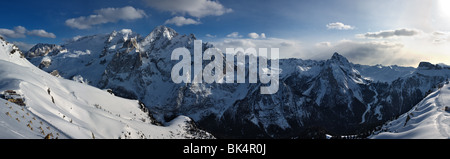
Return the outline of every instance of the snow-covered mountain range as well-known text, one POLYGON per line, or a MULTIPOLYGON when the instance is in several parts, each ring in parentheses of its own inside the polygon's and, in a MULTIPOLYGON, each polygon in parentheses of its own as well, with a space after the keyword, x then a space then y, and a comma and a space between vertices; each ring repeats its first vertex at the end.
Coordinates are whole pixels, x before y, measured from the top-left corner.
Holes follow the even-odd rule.
MULTIPOLYGON (((210 134, 197 128, 190 118, 183 116, 179 116, 170 121, 162 123, 155 120, 142 103, 136 100, 130 100, 115 96, 109 92, 84 84, 50 75, 30 63, 16 46, 0 38, 0 135, 1 139, 11 139, 15 138, 22 139, 56 138, 63 139, 67 138, 88 139, 97 138, 115 139, 142 138, 215 138, 210 134)), ((47 53, 41 54, 38 50, 34 56, 41 56, 52 55, 47 53)), ((50 52, 48 48, 40 51, 50 52)), ((47 48, 47 45, 40 45, 47 48)))
MULTIPOLYGON (((336 52, 329 60, 280 59, 280 71, 279 92, 272 95, 260 95, 260 85, 248 83, 242 84, 174 84, 171 79, 171 69, 177 62, 170 59, 173 49, 184 47, 193 52, 195 36, 178 34, 175 30, 164 26, 158 26, 149 35, 144 37, 127 29, 102 35, 85 36, 62 45, 39 44, 24 55, 36 66, 54 75, 91 85, 101 89, 110 89, 115 95, 141 101, 145 104, 156 120, 166 123, 182 115, 192 118, 202 128, 218 137, 225 138, 287 138, 306 137, 313 131, 323 130, 335 134, 351 134, 362 133, 404 113, 409 111, 439 84, 446 81, 450 75, 450 67, 443 65, 435 65, 425 62, 420 63, 418 68, 394 66, 367 66, 352 63, 336 52)), ((203 51, 214 46, 208 43, 203 43, 203 51)))

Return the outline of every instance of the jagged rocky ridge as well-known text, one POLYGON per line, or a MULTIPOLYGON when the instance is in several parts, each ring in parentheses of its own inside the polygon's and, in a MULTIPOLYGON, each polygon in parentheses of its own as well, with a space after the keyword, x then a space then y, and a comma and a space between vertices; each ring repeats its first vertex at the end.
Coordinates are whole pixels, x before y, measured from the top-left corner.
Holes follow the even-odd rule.
MULTIPOLYGON (((62 51, 30 58, 31 62, 37 66, 44 64, 43 70, 50 72, 57 70, 62 77, 70 79, 82 77, 86 83, 104 89, 112 89, 115 94, 127 98, 138 99, 146 104, 157 120, 169 121, 179 115, 186 115, 198 122, 200 126, 218 137, 227 138, 277 138, 308 137, 309 131, 325 131, 335 134, 355 134, 363 132, 407 111, 424 98, 428 91, 448 78, 450 71, 445 65, 435 65, 425 62, 420 64, 418 68, 394 66, 369 66, 350 63, 346 58, 336 53, 328 60, 319 61, 296 59, 280 59, 280 70, 281 68, 279 91, 273 95, 261 95, 259 91, 261 84, 176 84, 171 81, 170 73, 172 68, 178 61, 170 60, 171 53, 175 48, 184 47, 193 52, 195 35, 180 35, 172 29, 164 26, 158 26, 148 36, 142 37, 128 29, 104 35, 87 36, 61 46, 62 51)), ((203 49, 214 47, 210 44, 203 43, 203 49)), ((39 55, 43 53, 33 53, 39 55)))

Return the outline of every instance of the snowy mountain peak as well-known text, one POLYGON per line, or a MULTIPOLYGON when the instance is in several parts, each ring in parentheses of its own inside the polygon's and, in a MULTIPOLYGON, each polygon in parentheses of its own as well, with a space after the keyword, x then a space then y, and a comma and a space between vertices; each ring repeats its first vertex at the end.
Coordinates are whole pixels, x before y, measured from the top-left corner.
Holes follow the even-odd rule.
POLYGON ((159 26, 157 27, 151 32, 147 38, 150 38, 154 40, 155 38, 159 37, 163 37, 169 40, 170 40, 175 36, 179 34, 174 30, 171 28, 164 26, 159 26))
POLYGON ((171 40, 175 37, 179 35, 176 31, 168 27, 164 26, 159 26, 155 28, 154 27, 153 31, 140 42, 140 48, 143 50, 147 50, 152 47, 158 46, 162 46, 166 44, 167 42, 171 40))
POLYGON ((334 62, 337 62, 341 64, 345 64, 346 65, 350 63, 347 58, 343 56, 336 52, 335 52, 330 60, 334 62))
POLYGON ((151 32, 168 32, 175 33, 177 32, 173 29, 169 27, 162 25, 155 27, 153 31, 151 32))
POLYGON ((354 70, 353 64, 350 63, 347 58, 343 56, 336 52, 335 52, 330 60, 327 61, 332 70, 334 70, 333 73, 334 74, 336 75, 338 73, 346 74, 349 76, 355 77, 356 78, 360 78, 359 71, 358 72, 355 68, 354 70))
POLYGON ((138 34, 133 32, 131 29, 123 29, 119 31, 113 31, 110 35, 108 41, 108 43, 110 43, 114 41, 121 42, 128 41, 129 39, 138 37, 138 34), (118 40, 115 40, 116 39, 118 40))

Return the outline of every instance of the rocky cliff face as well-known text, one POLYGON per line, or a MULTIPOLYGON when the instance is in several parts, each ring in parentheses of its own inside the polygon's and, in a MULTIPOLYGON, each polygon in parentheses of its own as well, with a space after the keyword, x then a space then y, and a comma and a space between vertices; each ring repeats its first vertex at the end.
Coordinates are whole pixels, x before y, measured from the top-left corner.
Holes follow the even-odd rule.
MULTIPOLYGON (((427 92, 434 86, 448 78, 450 70, 444 69, 435 69, 424 65, 418 69, 398 66, 367 66, 350 63, 346 58, 336 53, 329 60, 321 61, 294 59, 280 59, 280 69, 279 92, 273 95, 260 95, 261 84, 246 83, 242 84, 174 84, 171 79, 171 69, 179 61, 171 61, 170 57, 173 50, 180 47, 185 47, 193 54, 195 35, 180 35, 170 28, 158 26, 149 35, 143 38, 129 30, 124 30, 106 35, 97 35, 85 37, 62 46, 67 52, 63 54, 59 53, 45 55, 29 58, 35 65, 39 65, 44 59, 50 59, 51 65, 41 68, 49 72, 58 70, 61 76, 68 78, 79 75, 88 80, 89 84, 104 89, 112 89, 115 94, 120 96, 139 100, 144 102, 157 120, 164 121, 169 121, 179 115, 186 115, 199 123, 199 127, 204 128, 218 137, 237 138, 284 138, 299 137, 311 130, 324 130, 336 134, 353 134, 362 132, 391 118, 407 111, 418 102, 423 99, 427 92), (419 69, 424 67, 428 69, 419 69)), ((203 51, 214 46, 207 43, 202 43, 203 51)))
POLYGON ((33 47, 26 53, 26 57, 28 58, 32 58, 41 56, 45 56, 50 55, 48 56, 53 56, 57 54, 63 50, 61 46, 54 44, 45 44, 39 43, 41 44, 38 44, 33 47))

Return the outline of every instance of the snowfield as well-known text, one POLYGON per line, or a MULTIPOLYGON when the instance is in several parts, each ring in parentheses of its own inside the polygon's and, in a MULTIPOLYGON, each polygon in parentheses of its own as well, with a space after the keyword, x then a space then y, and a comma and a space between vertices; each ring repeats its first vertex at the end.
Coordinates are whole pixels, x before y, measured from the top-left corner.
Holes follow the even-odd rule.
POLYGON ((397 119, 393 121, 386 123, 383 127, 381 131, 377 132, 369 138, 376 139, 450 139, 450 111, 445 111, 446 107, 450 107, 450 85, 446 84, 441 88, 431 94, 418 104, 412 109, 408 112, 402 115, 397 119))
POLYGON ((9 90, 17 92, 18 96, 22 97, 26 106, 20 106, 8 100, 0 98, 0 139, 41 139, 45 137, 51 138, 68 139, 131 139, 138 138, 145 139, 149 138, 153 139, 174 138, 214 138, 211 134, 197 129, 190 118, 184 116, 180 116, 167 123, 159 124, 153 118, 140 104, 138 100, 130 100, 114 96, 106 91, 84 84, 56 77, 45 72, 36 67, 26 60, 16 46, 0 39, 0 93, 4 96, 6 91, 9 90))

